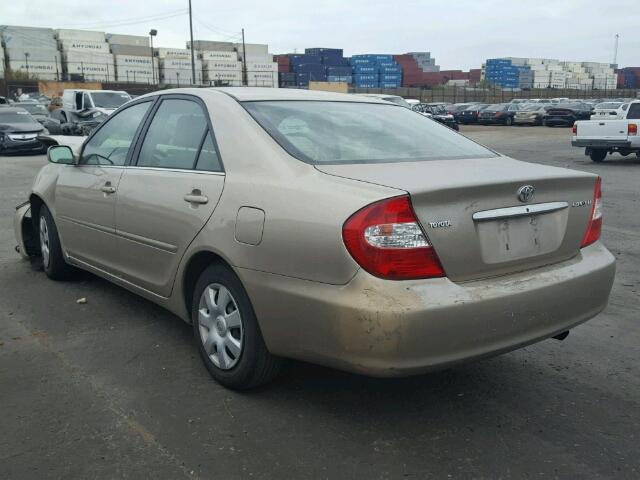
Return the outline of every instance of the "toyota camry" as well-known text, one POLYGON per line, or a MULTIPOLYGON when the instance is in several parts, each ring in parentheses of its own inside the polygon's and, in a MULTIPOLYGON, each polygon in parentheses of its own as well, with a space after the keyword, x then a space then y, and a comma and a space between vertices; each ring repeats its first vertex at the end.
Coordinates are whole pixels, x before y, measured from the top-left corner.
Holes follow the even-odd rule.
POLYGON ((48 150, 49 163, 38 173, 28 199, 16 209, 15 227, 19 251, 26 257, 41 257, 45 274, 56 281, 68 278, 77 269, 87 270, 161 305, 193 325, 195 343, 209 373, 226 387, 242 389, 266 383, 276 375, 285 358, 299 359, 371 376, 399 376, 419 373, 505 352, 551 337, 564 338, 571 328, 595 316, 606 306, 615 271, 614 258, 600 241, 602 218, 601 178, 589 173, 517 161, 482 146, 412 110, 374 98, 335 93, 266 88, 170 89, 142 96, 120 107, 88 137, 79 150, 57 145, 48 150))

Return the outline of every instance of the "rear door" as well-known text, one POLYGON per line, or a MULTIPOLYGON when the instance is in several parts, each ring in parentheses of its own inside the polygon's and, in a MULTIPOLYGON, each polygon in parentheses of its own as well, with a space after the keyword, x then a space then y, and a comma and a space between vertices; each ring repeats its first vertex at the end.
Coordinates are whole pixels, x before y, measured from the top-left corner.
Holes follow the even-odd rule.
POLYGON ((165 297, 170 295, 176 270, 186 249, 211 216, 222 192, 224 181, 224 174, 208 112, 203 103, 195 97, 183 95, 168 95, 162 97, 136 150, 134 162, 124 173, 120 182, 116 214, 116 225, 121 261, 119 271, 123 278, 152 292, 165 297))
POLYGON ((128 159, 131 155, 133 142, 145 116, 151 107, 152 101, 148 100, 127 107, 110 117, 88 141, 83 148, 78 165, 65 166, 60 171, 56 186, 56 221, 66 252, 76 259, 114 274, 114 266, 118 263, 115 230, 115 209, 118 185, 128 159))

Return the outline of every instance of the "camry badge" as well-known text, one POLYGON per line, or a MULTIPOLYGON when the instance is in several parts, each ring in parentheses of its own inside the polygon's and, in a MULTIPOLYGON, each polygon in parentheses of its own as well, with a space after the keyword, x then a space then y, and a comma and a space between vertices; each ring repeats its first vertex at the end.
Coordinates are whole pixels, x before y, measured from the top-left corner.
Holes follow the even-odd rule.
POLYGON ((534 195, 535 189, 533 186, 529 185, 524 185, 519 188, 517 192, 517 196, 520 201, 524 203, 530 202, 533 199, 534 195))

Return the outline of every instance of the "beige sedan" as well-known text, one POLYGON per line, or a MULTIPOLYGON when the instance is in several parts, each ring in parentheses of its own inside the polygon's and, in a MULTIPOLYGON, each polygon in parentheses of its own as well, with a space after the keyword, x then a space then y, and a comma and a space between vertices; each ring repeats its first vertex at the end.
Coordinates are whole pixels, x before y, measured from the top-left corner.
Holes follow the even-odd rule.
POLYGON ((195 340, 207 369, 220 383, 231 388, 249 388, 273 379, 285 358, 295 358, 369 375, 392 376, 414 374, 514 349, 550 337, 563 338, 568 330, 596 315, 606 306, 614 275, 614 258, 599 241, 602 219, 600 179, 592 174, 516 161, 488 149, 408 109, 373 98, 300 90, 239 88, 169 90, 140 97, 116 110, 86 141, 77 154, 63 146, 50 147, 48 164, 37 175, 28 201, 17 208, 15 223, 20 252, 25 256, 41 256, 45 273, 54 280, 66 279, 77 268, 87 270, 163 306, 193 325, 195 340))

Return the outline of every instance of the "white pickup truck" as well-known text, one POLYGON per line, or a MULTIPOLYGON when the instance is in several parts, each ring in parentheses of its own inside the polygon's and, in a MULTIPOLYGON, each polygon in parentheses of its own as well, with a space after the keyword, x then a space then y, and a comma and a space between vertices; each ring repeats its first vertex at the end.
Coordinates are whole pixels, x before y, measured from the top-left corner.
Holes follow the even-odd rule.
POLYGON ((585 148, 585 153, 595 162, 602 162, 609 153, 618 152, 624 156, 634 153, 640 158, 640 136, 637 131, 640 123, 640 101, 634 101, 629 104, 623 119, 607 120, 588 120, 574 122, 573 129, 572 146, 585 148))

